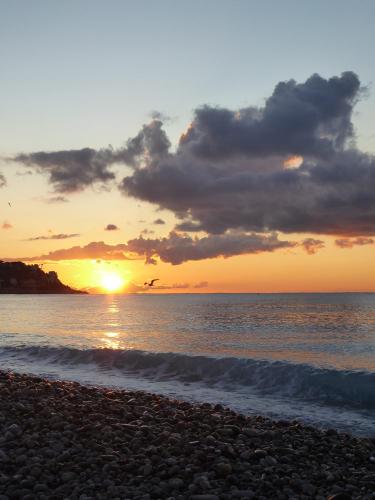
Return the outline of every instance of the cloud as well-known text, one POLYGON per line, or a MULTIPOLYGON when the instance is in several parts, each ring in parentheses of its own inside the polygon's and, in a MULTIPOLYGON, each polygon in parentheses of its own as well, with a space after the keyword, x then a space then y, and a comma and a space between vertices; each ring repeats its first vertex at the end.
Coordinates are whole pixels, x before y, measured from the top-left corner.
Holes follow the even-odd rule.
POLYGON ((315 254, 319 250, 325 247, 325 245, 324 241, 316 239, 311 238, 307 238, 302 241, 301 245, 309 255, 315 254))
POLYGON ((125 244, 108 245, 103 242, 92 242, 84 246, 75 246, 70 248, 56 250, 40 256, 19 258, 19 260, 27 261, 91 259, 116 260, 136 260, 144 258, 147 264, 156 264, 158 258, 164 262, 177 265, 190 260, 198 260, 219 257, 227 258, 235 255, 254 254, 265 252, 272 252, 279 249, 295 247, 296 243, 279 240, 276 234, 263 235, 236 233, 231 233, 220 235, 211 235, 201 238, 193 238, 188 235, 171 232, 168 237, 160 238, 143 238, 143 236, 130 240, 125 244))
MULTIPOLYGON (((315 74, 302 83, 291 80, 279 82, 263 106, 232 109, 205 105, 195 110, 192 122, 180 139, 176 150, 171 149, 171 143, 163 127, 163 115, 157 115, 121 148, 93 149, 33 153, 15 158, 36 171, 46 174, 57 192, 66 193, 113 181, 112 165, 118 163, 127 165, 131 171, 120 181, 119 188, 123 194, 173 212, 178 221, 174 232, 164 239, 135 238, 118 249, 112 247, 103 250, 104 257, 98 249, 99 259, 117 255, 121 258, 143 256, 148 263, 155 263, 157 259, 174 264, 194 260, 268 251, 295 245, 278 239, 277 233, 291 233, 333 235, 339 238, 372 237, 375 233, 375 157, 356 148, 352 117, 354 106, 363 94, 359 79, 355 73, 348 71, 329 79, 315 74), (201 238, 194 238, 180 232, 199 232, 201 238)), ((308 238, 301 243, 308 253, 314 253, 324 245, 320 239, 308 238)), ((81 255, 95 252, 82 247, 81 255)), ((103 242, 91 243, 100 246, 103 242)))
POLYGON ((68 203, 69 201, 68 199, 63 196, 53 196, 48 198, 47 199, 46 197, 45 202, 49 204, 60 203, 68 203))
POLYGON ((43 255, 32 257, 25 257, 18 259, 22 261, 55 261, 66 260, 89 259, 118 260, 129 260, 124 253, 127 249, 126 245, 121 244, 115 245, 108 245, 103 242, 92 242, 84 246, 76 246, 69 248, 56 250, 43 255))
POLYGON ((1 188, 5 187, 7 183, 6 180, 5 176, 1 173, 0 174, 0 188, 1 188))
POLYGON ((172 211, 180 221, 176 228, 182 231, 204 231, 211 234, 219 234, 232 230, 266 233, 270 231, 360 236, 375 234, 375 158, 358 150, 355 146, 351 117, 354 105, 361 95, 360 81, 354 73, 347 72, 327 80, 315 74, 300 85, 292 80, 279 83, 263 107, 234 110, 205 106, 196 110, 192 124, 182 137, 176 152, 164 151, 162 156, 147 155, 142 165, 135 165, 133 172, 122 180, 120 188, 123 193, 172 211))
POLYGON ((348 238, 336 239, 335 242, 336 246, 340 247, 341 248, 351 248, 354 246, 361 246, 365 245, 374 244, 375 240, 372 238, 360 237, 356 237, 358 238, 348 238))
POLYGON ((155 290, 169 290, 182 289, 186 289, 190 288, 190 283, 181 283, 165 284, 155 285, 150 287, 146 285, 137 283, 133 281, 127 284, 124 290, 125 293, 139 293, 152 292, 155 290))
POLYGON ((55 234, 47 236, 41 236, 31 237, 25 240, 25 241, 29 241, 48 240, 62 240, 80 236, 80 234, 76 233, 70 234, 66 234, 60 233, 62 234, 55 234))
POLYGON ((211 235, 201 238, 193 238, 188 235, 171 232, 168 237, 151 239, 145 239, 141 237, 129 240, 127 244, 128 251, 132 252, 137 255, 145 257, 146 263, 153 264, 157 263, 156 258, 160 258, 161 261, 177 265, 190 260, 199 260, 220 257, 228 258, 235 255, 250 254, 254 254, 264 252, 272 252, 277 249, 293 247, 296 244, 286 241, 280 241, 276 234, 266 235, 235 233, 231 233, 219 235, 211 235))
POLYGON ((14 226, 10 223, 6 221, 4 221, 2 225, 2 229, 8 230, 6 229, 12 229, 13 227, 14 226))
POLYGON ((144 228, 141 232, 141 235, 150 235, 155 233, 155 231, 147 229, 146 227, 145 230, 144 228))
POLYGON ((107 231, 112 231, 119 230, 119 227, 117 225, 113 224, 107 224, 107 226, 103 229, 107 231))
POLYGON ((202 281, 197 283, 193 286, 193 288, 198 289, 207 288, 208 286, 208 282, 206 281, 202 281))
POLYGON ((306 155, 318 157, 327 157, 342 147, 348 137, 354 135, 351 120, 352 107, 358 96, 360 85, 357 75, 351 72, 345 72, 339 77, 325 79, 316 74, 299 84, 292 80, 277 84, 272 95, 267 99, 264 108, 250 107, 234 111, 223 108, 204 106, 196 110, 193 122, 186 133, 182 136, 180 144, 191 150, 194 156, 210 159, 232 158, 236 155, 243 155, 249 157, 262 157, 272 155, 306 155))
POLYGON ((65 150, 48 152, 42 151, 27 154, 23 153, 16 156, 10 160, 20 163, 29 168, 33 169, 38 173, 47 175, 49 182, 57 193, 69 193, 81 191, 88 187, 96 185, 105 185, 109 182, 115 180, 115 174, 109 168, 116 163, 124 163, 134 167, 151 158, 164 158, 167 154, 170 146, 170 142, 162 127, 162 122, 158 119, 154 119, 148 124, 143 126, 141 130, 135 137, 128 139, 125 146, 116 150, 110 147, 97 150, 90 148, 86 148, 74 150, 65 150))
POLYGON ((164 284, 154 285, 150 287, 145 288, 145 290, 150 290, 148 291, 157 290, 164 290, 183 289, 188 289, 190 288, 190 284, 185 282, 186 283, 182 283, 164 284))
POLYGON ((165 223, 165 221, 163 219, 159 218, 155 220, 154 220, 153 224, 158 225, 164 225, 165 223))
POLYGON ((128 140, 125 148, 117 150, 115 156, 117 161, 135 167, 139 165, 144 161, 160 159, 160 160, 168 156, 171 144, 165 132, 162 128, 163 123, 158 119, 154 119, 148 124, 144 125, 139 133, 135 137, 128 140))
POLYGON ((27 170, 25 171, 17 171, 16 174, 18 176, 28 176, 33 175, 33 171, 27 170))
POLYGON ((169 116, 159 111, 155 110, 150 113, 151 118, 154 120, 158 120, 164 123, 172 120, 173 119, 169 116))
POLYGON ((34 168, 36 172, 47 175, 49 183, 53 185, 55 192, 62 193, 68 193, 80 191, 87 187, 98 184, 102 185, 110 181, 115 179, 115 175, 108 168, 115 160, 112 148, 96 150, 89 148, 85 148, 78 150, 67 150, 52 152, 38 152, 27 154, 20 154, 12 160, 21 163, 30 168, 34 168))

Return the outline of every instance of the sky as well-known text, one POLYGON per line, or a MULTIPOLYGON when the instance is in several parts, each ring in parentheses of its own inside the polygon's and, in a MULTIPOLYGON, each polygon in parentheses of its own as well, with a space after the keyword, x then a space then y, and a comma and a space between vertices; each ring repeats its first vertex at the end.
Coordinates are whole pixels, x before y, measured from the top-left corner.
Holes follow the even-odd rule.
POLYGON ((45 270, 56 270, 62 280, 71 286, 99 291, 120 276, 126 292, 242 292, 375 291, 375 89, 375 68, 373 62, 375 3, 371 1, 227 1, 181 2, 66 0, 0 1, 0 50, 1 62, 0 123, 0 258, 42 264, 45 270), (160 279, 152 290, 143 283, 152 278, 160 279))

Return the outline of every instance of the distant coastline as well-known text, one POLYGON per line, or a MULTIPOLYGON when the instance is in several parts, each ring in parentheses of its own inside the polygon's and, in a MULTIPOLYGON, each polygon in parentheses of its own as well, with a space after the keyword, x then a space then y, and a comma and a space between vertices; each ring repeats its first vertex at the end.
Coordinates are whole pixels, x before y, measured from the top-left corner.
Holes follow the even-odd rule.
POLYGON ((60 281, 56 272, 53 271, 45 272, 37 264, 27 265, 22 262, 8 262, 0 261, 0 294, 87 294, 87 292, 73 289, 60 281))

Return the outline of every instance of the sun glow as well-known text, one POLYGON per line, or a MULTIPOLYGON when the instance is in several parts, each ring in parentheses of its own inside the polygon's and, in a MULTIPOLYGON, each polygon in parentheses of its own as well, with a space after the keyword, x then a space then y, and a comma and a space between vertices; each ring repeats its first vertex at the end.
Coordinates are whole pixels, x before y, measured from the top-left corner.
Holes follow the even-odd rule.
POLYGON ((101 286, 108 292, 115 292, 120 290, 126 283, 124 279, 119 275, 114 273, 105 273, 101 278, 101 286))

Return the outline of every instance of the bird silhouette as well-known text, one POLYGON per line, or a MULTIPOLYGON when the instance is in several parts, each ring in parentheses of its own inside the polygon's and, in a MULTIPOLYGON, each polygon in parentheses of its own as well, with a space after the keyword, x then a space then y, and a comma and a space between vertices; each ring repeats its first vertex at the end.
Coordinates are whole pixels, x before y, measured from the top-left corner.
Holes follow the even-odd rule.
POLYGON ((151 282, 147 282, 147 281, 143 284, 145 285, 149 285, 147 286, 152 287, 156 281, 160 280, 158 279, 153 279, 151 280, 149 281, 151 282))
POLYGON ((11 207, 11 204, 12 203, 8 202, 9 207, 11 207))

